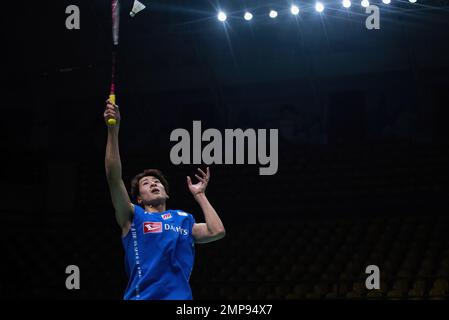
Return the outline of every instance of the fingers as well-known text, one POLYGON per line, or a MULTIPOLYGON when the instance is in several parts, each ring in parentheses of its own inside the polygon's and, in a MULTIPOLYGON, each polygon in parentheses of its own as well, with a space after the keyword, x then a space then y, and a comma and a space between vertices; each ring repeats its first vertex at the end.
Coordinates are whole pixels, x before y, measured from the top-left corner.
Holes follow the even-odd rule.
POLYGON ((195 177, 200 181, 203 183, 207 183, 206 179, 202 177, 201 177, 197 174, 195 174, 195 177))
POLYGON ((104 117, 108 119, 110 118, 114 118, 114 119, 118 118, 118 113, 114 111, 108 110, 104 112, 104 117))
POLYGON ((119 106, 115 104, 109 99, 106 100, 106 105, 104 113, 104 117, 106 121, 110 119, 114 119, 119 120, 120 118, 119 106))
POLYGON ((119 106, 113 103, 108 100, 107 104, 106 105, 106 110, 109 109, 118 111, 119 107, 119 106))
MULTIPOLYGON (((198 170, 201 175, 201 177, 199 174, 195 174, 195 177, 202 183, 206 185, 207 185, 210 175, 209 167, 207 167, 206 172, 208 173, 206 173, 202 170, 199 167, 198 170)), ((188 175, 187 178, 187 182, 189 186, 192 186, 192 182, 190 177, 188 175)))
POLYGON ((107 100, 106 101, 106 110, 110 109, 112 110, 116 110, 118 113, 119 106, 114 103, 109 99, 107 100))
POLYGON ((203 177, 204 176, 205 178, 206 174, 206 173, 199 168, 198 167, 198 171, 200 171, 203 177))
POLYGON ((209 178, 210 176, 210 171, 208 166, 206 169, 206 173, 202 170, 199 168, 198 169, 204 177, 209 178))
POLYGON ((106 104, 110 104, 115 106, 117 107, 119 106, 114 103, 114 101, 113 103, 111 99, 107 99, 106 102, 106 104))
POLYGON ((116 115, 119 113, 115 110, 111 109, 106 109, 104 113, 106 116, 106 114, 109 115, 116 115))

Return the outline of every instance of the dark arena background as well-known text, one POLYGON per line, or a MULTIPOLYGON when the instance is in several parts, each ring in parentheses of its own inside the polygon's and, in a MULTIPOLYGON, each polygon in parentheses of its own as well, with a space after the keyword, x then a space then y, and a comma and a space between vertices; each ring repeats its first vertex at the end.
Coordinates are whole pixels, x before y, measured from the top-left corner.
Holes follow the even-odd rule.
MULTIPOLYGON (((190 280, 194 299, 288 300, 317 299, 403 299, 412 300, 447 299, 449 295, 449 174, 448 124, 449 94, 449 1, 370 1, 379 8, 380 30, 366 28, 367 15, 359 0, 353 0, 350 8, 343 8, 341 1, 323 1, 324 12, 316 12, 314 0, 295 1, 273 0, 219 1, 141 0, 147 7, 132 19, 129 15, 134 0, 122 0, 116 79, 117 103, 121 109, 120 147, 125 185, 129 191, 131 178, 146 168, 160 168, 166 175, 172 188, 168 208, 190 211, 199 223, 205 219, 188 190, 184 178, 204 164, 172 164, 170 133, 180 127, 191 133, 194 120, 201 121, 202 129, 278 129, 278 169, 275 175, 259 175, 260 164, 242 164, 211 164, 211 181, 206 192, 226 227, 226 238, 209 244, 197 244, 195 264, 190 280), (366 267, 375 264, 380 270, 380 289, 366 288, 366 267), (253 13, 253 20, 242 19, 245 9, 253 13), (228 15, 224 22, 216 18, 220 9, 228 15), (289 12, 292 3, 300 8, 298 16, 289 12), (277 18, 268 17, 269 10, 278 10, 277 18)), ((73 1, 32 1, 2 8, 2 39, 1 168, 1 299, 122 299, 127 282, 123 250, 106 179, 104 163, 107 131, 103 116, 111 78, 111 0, 73 1), (80 289, 68 290, 65 285, 68 265, 78 265, 80 272, 80 289), (68 5, 79 6, 81 28, 68 30, 66 24, 68 5)))

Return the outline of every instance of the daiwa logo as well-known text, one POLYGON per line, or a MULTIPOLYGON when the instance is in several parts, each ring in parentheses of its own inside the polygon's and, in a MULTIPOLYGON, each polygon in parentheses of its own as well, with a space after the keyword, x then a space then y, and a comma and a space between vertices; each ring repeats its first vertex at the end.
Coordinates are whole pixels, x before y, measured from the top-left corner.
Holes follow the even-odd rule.
POLYGON ((161 233, 162 231, 162 222, 145 222, 143 226, 144 228, 144 233, 161 233))
POLYGON ((164 229, 167 231, 171 230, 172 231, 179 233, 186 236, 188 235, 188 230, 180 227, 181 226, 175 226, 168 224, 164 224, 164 229))

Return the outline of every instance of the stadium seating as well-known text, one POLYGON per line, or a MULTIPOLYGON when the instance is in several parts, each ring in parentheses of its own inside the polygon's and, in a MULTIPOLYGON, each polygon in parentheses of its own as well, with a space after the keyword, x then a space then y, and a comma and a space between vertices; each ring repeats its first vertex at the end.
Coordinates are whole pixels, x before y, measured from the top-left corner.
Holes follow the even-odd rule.
MULTIPOLYGON (((284 158, 286 168, 281 167, 279 174, 268 179, 256 176, 245 168, 237 166, 230 168, 216 166, 210 196, 224 220, 228 235, 220 241, 196 246, 196 259, 191 278, 194 299, 449 299, 449 219, 443 199, 448 190, 447 159, 436 147, 429 149, 416 147, 413 152, 396 146, 371 147, 350 154, 341 150, 328 151, 303 149, 295 160, 284 158), (368 275, 364 272, 368 265, 377 265, 380 270, 380 289, 366 289, 365 282, 368 275), (238 209, 234 205, 236 176, 242 185, 238 209), (389 153, 390 162, 385 161, 384 153, 389 153)), ((84 163, 79 166, 80 184, 77 190, 77 204, 74 212, 67 213, 71 218, 44 216, 43 220, 21 221, 19 217, 12 217, 11 227, 4 230, 6 238, 15 240, 2 243, 2 252, 9 263, 3 266, 2 274, 14 274, 14 278, 6 279, 0 283, 0 292, 7 292, 10 297, 40 297, 114 299, 121 299, 127 281, 123 265, 123 251, 120 241, 120 231, 115 222, 102 167, 84 163), (65 267, 71 264, 80 265, 83 289, 75 293, 64 289, 65 267), (21 283, 27 283, 34 289, 25 291, 15 285, 15 279, 21 283), (72 219, 78 215, 84 219, 72 219)), ((176 207, 191 208, 198 222, 201 218, 189 198, 175 203, 176 207)), ((177 169, 169 172, 173 180, 186 170, 177 169)), ((176 195, 182 197, 182 188, 175 189, 176 195)), ((137 161, 132 166, 137 167, 143 164, 137 161)))

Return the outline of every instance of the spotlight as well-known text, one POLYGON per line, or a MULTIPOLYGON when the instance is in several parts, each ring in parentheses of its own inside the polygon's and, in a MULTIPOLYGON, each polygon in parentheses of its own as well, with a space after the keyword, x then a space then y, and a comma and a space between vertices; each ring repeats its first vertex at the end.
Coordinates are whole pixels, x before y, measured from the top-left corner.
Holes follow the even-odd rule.
POLYGON ((226 14, 222 11, 220 11, 217 16, 218 20, 222 22, 224 22, 227 18, 226 14))
POLYGON ((370 5, 369 1, 367 0, 362 0, 361 5, 366 8, 367 7, 370 5))
POLYGON ((390 4, 391 2, 391 0, 383 0, 381 1, 385 4, 390 4))
POLYGON ((349 0, 343 0, 342 3, 343 7, 348 8, 351 6, 351 1, 349 0))
POLYGON ((321 2, 317 2, 315 6, 316 11, 321 12, 319 13, 323 12, 324 8, 324 6, 321 2))
POLYGON ((273 10, 271 10, 269 14, 270 18, 276 18, 278 14, 277 11, 273 10))
POLYGON ((416 0, 409 0, 410 3, 416 3, 418 1, 416 0))
POLYGON ((251 20, 253 17, 253 16, 250 12, 246 12, 244 15, 244 19, 247 21, 251 20))
POLYGON ((291 8, 291 12, 293 15, 297 15, 299 13, 299 9, 296 5, 292 5, 291 8))

